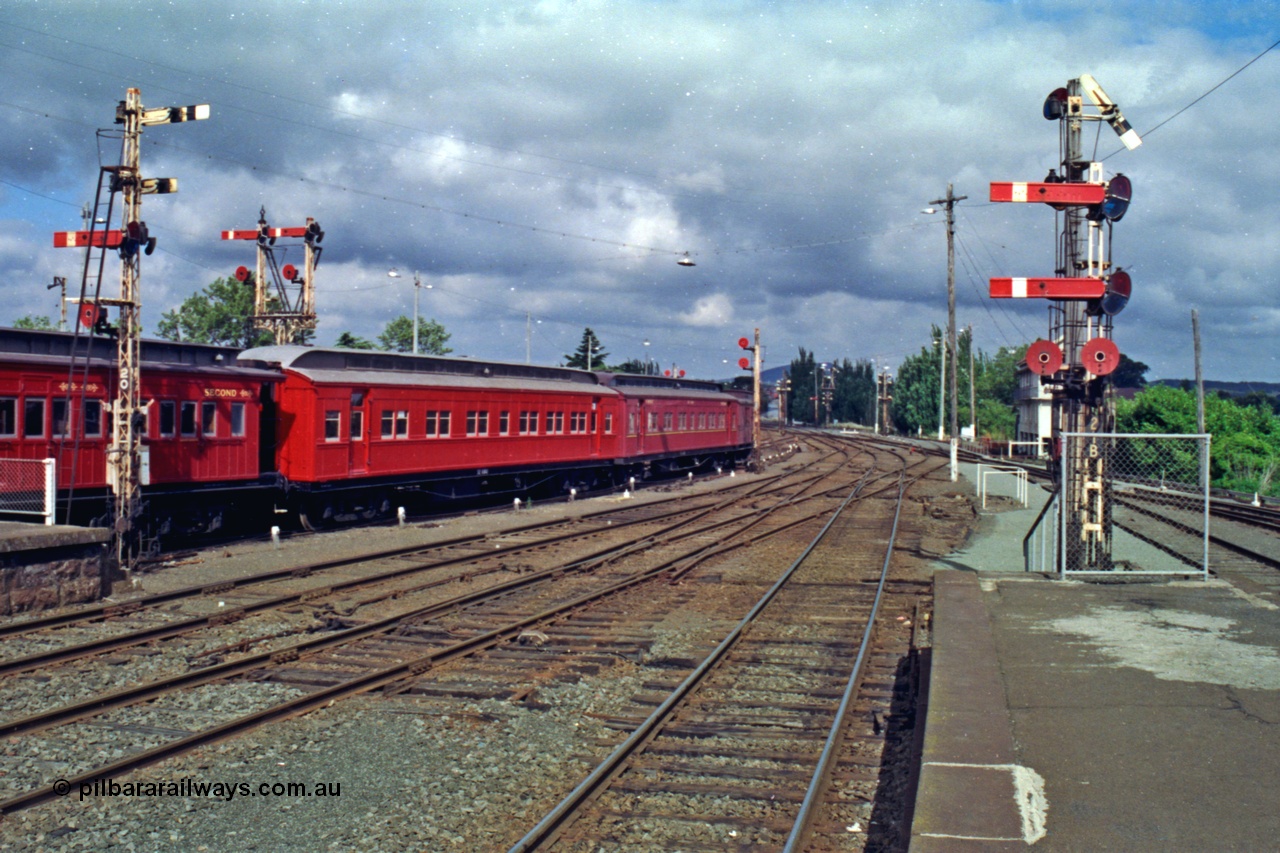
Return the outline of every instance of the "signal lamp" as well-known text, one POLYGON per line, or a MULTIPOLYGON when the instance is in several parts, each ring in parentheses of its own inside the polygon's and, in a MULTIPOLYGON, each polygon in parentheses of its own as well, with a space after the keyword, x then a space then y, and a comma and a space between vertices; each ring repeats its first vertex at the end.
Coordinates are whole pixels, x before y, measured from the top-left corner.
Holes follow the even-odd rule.
POLYGON ((1127 304, 1131 295, 1132 282, 1128 273, 1118 268, 1108 277, 1106 291, 1099 303, 1100 310, 1109 316, 1113 316, 1119 313, 1127 304))

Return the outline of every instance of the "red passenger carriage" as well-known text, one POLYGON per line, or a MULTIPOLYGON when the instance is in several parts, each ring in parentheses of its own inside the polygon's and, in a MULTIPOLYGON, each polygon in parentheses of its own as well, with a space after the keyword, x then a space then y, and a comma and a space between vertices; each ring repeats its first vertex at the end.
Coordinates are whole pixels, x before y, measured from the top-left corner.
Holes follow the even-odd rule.
POLYGON ((275 456, 291 502, 310 525, 351 517, 376 517, 412 495, 442 501, 482 494, 514 494, 596 487, 647 474, 653 465, 665 469, 732 463, 749 452, 750 436, 741 432, 741 398, 721 393, 715 384, 604 374, 581 370, 364 351, 278 346, 244 351, 239 363, 282 371, 285 378, 279 390, 275 456), (657 429, 636 428, 651 415, 656 416, 657 429))
MULTIPOLYGON (((246 508, 245 491, 260 498, 269 507, 276 480, 269 467, 265 478, 259 453, 259 426, 265 392, 279 377, 271 372, 236 367, 233 349, 145 340, 141 348, 141 397, 148 407, 142 447, 145 511, 153 536, 174 528, 190 532, 217 529, 233 499, 246 508)), ((58 488, 58 520, 79 523, 103 522, 110 517, 108 456, 112 427, 110 412, 117 383, 115 340, 59 332, 0 329, 0 459, 54 459, 58 488)))

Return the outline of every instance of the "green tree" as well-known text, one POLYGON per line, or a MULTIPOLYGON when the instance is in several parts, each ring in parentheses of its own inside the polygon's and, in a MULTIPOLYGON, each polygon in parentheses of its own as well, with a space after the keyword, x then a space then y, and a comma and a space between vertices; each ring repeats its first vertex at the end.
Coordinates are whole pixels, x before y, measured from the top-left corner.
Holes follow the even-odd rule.
POLYGON ((577 350, 572 354, 564 355, 566 367, 590 370, 605 370, 608 353, 604 351, 600 342, 591 328, 586 327, 577 350))
MULTIPOLYGON (((1280 494, 1280 482, 1275 478, 1280 469, 1280 417, 1260 406, 1240 405, 1236 400, 1208 394, 1205 399, 1205 429, 1213 436, 1211 444, 1210 477, 1213 486, 1248 492, 1255 491, 1266 494, 1280 494)), ((1194 391, 1159 385, 1148 387, 1132 400, 1118 399, 1116 409, 1117 432, 1190 434, 1196 432, 1196 404, 1194 391)))
MULTIPOLYGON (((413 320, 406 315, 400 315, 387 323, 383 331, 378 337, 378 348, 387 351, 407 353, 413 352, 413 320)), ((446 345, 451 336, 440 323, 434 320, 426 320, 419 318, 418 344, 419 354, 443 356, 454 351, 446 345)))
POLYGON ((859 360, 855 365, 847 359, 833 365, 834 375, 834 390, 832 406, 832 416, 835 421, 857 423, 866 425, 875 424, 875 407, 877 400, 876 380, 874 367, 869 360, 859 360))
POLYGON ((229 278, 218 278, 203 290, 187 298, 178 309, 164 313, 158 326, 158 334, 164 339, 247 348, 271 344, 275 340, 269 331, 256 328, 253 321, 254 307, 254 291, 251 278, 245 284, 229 278))
POLYGON ((816 373, 817 369, 814 354, 801 347, 797 359, 792 360, 788 372, 791 390, 788 400, 788 407, 792 423, 816 423, 814 402, 816 373))
POLYGON ((1121 353, 1118 367, 1112 374, 1111 379, 1113 386, 1117 388, 1142 388, 1147 386, 1145 375, 1150 369, 1147 364, 1129 358, 1126 354, 1121 353))
POLYGON ((901 432, 910 435, 916 435, 922 432, 936 435, 938 427, 938 407, 943 334, 936 324, 932 329, 934 342, 931 348, 922 347, 919 354, 907 357, 899 367, 895 380, 891 412, 895 427, 901 432))
POLYGON ((46 316, 28 314, 14 321, 13 328, 35 330, 51 330, 56 327, 51 320, 46 316))
POLYGON ((368 350, 375 349, 375 344, 371 341, 355 335, 349 331, 343 331, 338 337, 335 343, 335 347, 350 349, 357 349, 368 350))
POLYGON ((975 362, 975 384, 978 412, 977 422, 979 435, 1001 440, 1013 439, 1016 423, 1013 406, 1018 383, 1017 374, 1025 359, 1027 344, 1016 347, 1002 347, 992 356, 980 353, 975 362))
POLYGON ((653 371, 651 367, 647 365, 644 360, 636 359, 630 359, 607 369, 612 372, 644 375, 653 371))

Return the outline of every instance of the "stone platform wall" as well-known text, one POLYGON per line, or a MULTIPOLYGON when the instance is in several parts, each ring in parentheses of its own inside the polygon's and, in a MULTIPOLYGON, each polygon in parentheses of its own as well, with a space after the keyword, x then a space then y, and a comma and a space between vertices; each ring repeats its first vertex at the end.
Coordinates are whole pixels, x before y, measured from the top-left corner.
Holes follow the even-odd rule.
POLYGON ((43 528, 32 525, 2 525, 0 529, 0 615, 39 611, 72 604, 96 601, 109 589, 114 576, 114 555, 109 547, 109 534, 105 530, 53 527, 43 528))

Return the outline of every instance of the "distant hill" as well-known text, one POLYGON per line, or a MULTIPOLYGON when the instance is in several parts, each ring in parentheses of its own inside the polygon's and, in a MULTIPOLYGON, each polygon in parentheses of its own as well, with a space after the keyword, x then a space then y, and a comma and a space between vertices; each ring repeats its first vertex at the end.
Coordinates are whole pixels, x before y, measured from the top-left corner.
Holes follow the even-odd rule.
MULTIPOLYGON (((1244 395, 1253 392, 1260 392, 1270 395, 1280 395, 1280 383, 1272 382, 1232 382, 1209 380, 1204 380, 1205 391, 1219 391, 1234 396, 1244 395)), ((1160 379, 1151 381, 1148 385, 1162 385, 1181 389, 1185 385, 1191 388, 1195 387, 1194 379, 1160 379)))

